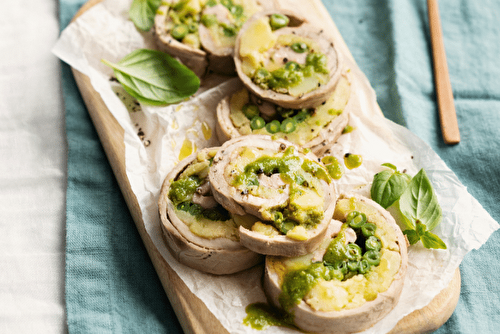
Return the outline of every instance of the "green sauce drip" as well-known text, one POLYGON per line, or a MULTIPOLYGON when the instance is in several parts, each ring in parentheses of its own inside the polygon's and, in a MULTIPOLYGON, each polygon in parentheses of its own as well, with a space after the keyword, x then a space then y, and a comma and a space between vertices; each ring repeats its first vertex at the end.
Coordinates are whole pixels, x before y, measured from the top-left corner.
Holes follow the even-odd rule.
POLYGON ((343 129, 342 134, 346 134, 351 132, 354 131, 355 128, 349 125, 348 125, 343 129))
POLYGON ((322 158, 322 161, 326 168, 329 174, 332 178, 337 180, 341 178, 344 174, 344 170, 342 166, 339 162, 337 158, 332 156, 327 156, 322 158))
POLYGON ((363 160, 361 155, 352 154, 350 153, 346 153, 344 157, 344 162, 345 166, 349 169, 352 169, 357 168, 361 166, 363 160))
POLYGON ((243 321, 244 325, 249 326, 254 329, 259 330, 264 330, 272 326, 277 326, 294 328, 293 321, 293 317, 288 313, 272 307, 268 304, 264 303, 255 303, 247 306, 245 310, 247 315, 243 321))

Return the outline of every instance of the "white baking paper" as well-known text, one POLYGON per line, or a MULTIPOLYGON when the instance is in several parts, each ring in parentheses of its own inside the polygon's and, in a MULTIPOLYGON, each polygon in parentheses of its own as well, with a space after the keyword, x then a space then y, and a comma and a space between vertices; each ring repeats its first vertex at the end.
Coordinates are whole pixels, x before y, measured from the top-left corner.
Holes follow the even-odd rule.
MULTIPOLYGON (((205 81, 197 96, 180 104, 166 107, 150 107, 137 105, 115 82, 109 81, 113 70, 102 64, 101 59, 116 62, 137 48, 155 48, 151 34, 140 33, 128 19, 129 0, 106 0, 87 11, 63 31, 53 51, 61 59, 90 78, 94 89, 100 93, 108 108, 125 131, 126 171, 133 191, 139 202, 146 229, 158 250, 196 296, 201 299, 230 333, 256 333, 252 328, 242 325, 247 304, 266 301, 261 285, 262 265, 241 273, 227 276, 208 275, 179 264, 170 254, 163 242, 157 208, 158 195, 164 178, 178 161, 183 147, 197 149, 219 145, 215 133, 215 109, 220 99, 240 86, 237 78, 213 77, 205 81)), ((349 123, 357 130, 341 136, 332 152, 341 160, 345 153, 361 154, 363 158, 362 167, 347 171, 336 185, 338 192, 354 190, 369 196, 369 185, 375 173, 381 170, 381 164, 389 162, 413 176, 421 168, 425 169, 433 184, 443 211, 443 222, 434 230, 448 246, 448 250, 427 250, 419 244, 409 247, 409 264, 404 288, 398 305, 389 315, 365 333, 388 332, 406 315, 427 305, 443 288, 447 287, 461 261, 468 252, 481 246, 499 226, 470 194, 444 162, 422 141, 406 129, 387 120, 382 117, 372 88, 353 60, 345 44, 320 1, 276 0, 283 7, 299 9, 301 13, 316 20, 320 16, 340 48, 351 74, 355 108, 349 123)), ((296 331, 272 326, 265 333, 281 333, 296 331)))

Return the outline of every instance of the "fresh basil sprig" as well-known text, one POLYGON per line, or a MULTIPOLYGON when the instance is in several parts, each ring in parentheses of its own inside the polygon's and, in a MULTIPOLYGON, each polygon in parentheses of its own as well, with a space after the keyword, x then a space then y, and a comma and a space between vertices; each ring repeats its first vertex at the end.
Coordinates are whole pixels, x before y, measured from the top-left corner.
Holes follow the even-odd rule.
POLYGON ((425 248, 443 249, 447 248, 446 244, 436 235, 430 232, 439 224, 442 218, 442 211, 431 183, 424 169, 422 169, 408 182, 409 178, 406 174, 397 172, 396 167, 390 164, 384 164, 384 166, 391 168, 393 171, 384 171, 375 175, 371 190, 372 199, 382 206, 386 208, 393 205, 398 208, 404 223, 407 229, 403 231, 412 245, 421 240, 425 248), (390 198, 384 199, 384 194, 390 198))
POLYGON ((188 68, 177 60, 165 53, 159 51, 146 49, 138 49, 129 54, 115 64, 103 59, 102 62, 113 69, 117 79, 128 93, 142 103, 156 106, 177 103, 194 94, 198 89, 200 85, 200 79, 188 68))
POLYGON ((397 201, 406 188, 411 179, 411 178, 408 174, 397 171, 397 167, 389 163, 381 165, 389 168, 389 169, 381 171, 374 176, 374 180, 371 189, 371 196, 373 200, 380 204, 383 208, 387 208, 397 201))
POLYGON ((133 0, 133 1, 129 9, 129 16, 131 20, 139 30, 148 31, 153 27, 154 23, 154 19, 156 12, 160 5, 162 0, 133 0))

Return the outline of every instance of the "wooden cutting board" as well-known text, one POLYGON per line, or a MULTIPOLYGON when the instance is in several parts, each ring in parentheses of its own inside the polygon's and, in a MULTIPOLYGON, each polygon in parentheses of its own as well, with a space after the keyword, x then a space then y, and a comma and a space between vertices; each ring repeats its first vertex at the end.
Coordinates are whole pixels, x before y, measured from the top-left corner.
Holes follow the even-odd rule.
MULTIPOLYGON (((123 139, 124 131, 111 113, 98 93, 94 90, 88 77, 73 68, 75 79, 109 161, 137 228, 167 295, 185 333, 212 334, 228 333, 227 331, 199 298, 194 295, 161 255, 148 234, 146 230, 139 205, 130 185, 125 169, 125 145, 123 139)), ((398 322, 397 326, 389 333, 426 333, 435 330, 447 321, 453 312, 459 299, 461 282, 458 267, 454 276, 447 288, 443 289, 427 306, 410 314, 398 322)), ((320 0, 309 1, 312 10, 320 14, 320 20, 325 20, 328 27, 333 24, 320 0)), ((90 8, 103 0, 89 0, 77 13, 74 18, 75 19, 90 8)))

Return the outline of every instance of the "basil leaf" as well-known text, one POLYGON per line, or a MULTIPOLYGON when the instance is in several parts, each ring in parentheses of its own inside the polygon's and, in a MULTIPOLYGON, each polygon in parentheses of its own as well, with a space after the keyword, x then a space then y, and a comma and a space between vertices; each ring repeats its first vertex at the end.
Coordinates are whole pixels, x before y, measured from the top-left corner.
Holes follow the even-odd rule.
POLYGON ((380 204, 383 208, 387 208, 397 201, 406 188, 411 178, 409 175, 399 172, 394 165, 388 163, 381 165, 383 166, 391 168, 391 170, 385 170, 375 174, 371 189, 371 198, 376 202, 380 204))
POLYGON ((423 246, 429 249, 431 248, 434 249, 447 249, 447 247, 445 243, 436 235, 432 233, 427 231, 419 238, 422 242, 423 246))
POLYGON ((420 241, 420 237, 417 232, 417 231, 410 229, 406 229, 408 230, 403 231, 403 234, 407 236, 409 243, 412 245, 420 241))
POLYGON ((407 187, 399 199, 399 207, 402 214, 416 226, 419 222, 425 225, 428 231, 432 230, 440 223, 442 216, 442 211, 429 179, 424 169, 421 169, 412 179, 407 187))
POLYGON ((105 60, 101 60, 113 69, 117 79, 128 93, 142 103, 153 105, 163 105, 177 103, 194 94, 198 89, 200 85, 200 79, 191 70, 169 55, 160 51, 144 49, 140 49, 134 51, 115 64, 105 60))
POLYGON ((156 12, 160 5, 162 0, 133 0, 133 1, 129 9, 129 16, 131 20, 139 30, 148 31, 153 27, 154 23, 154 19, 156 12))

